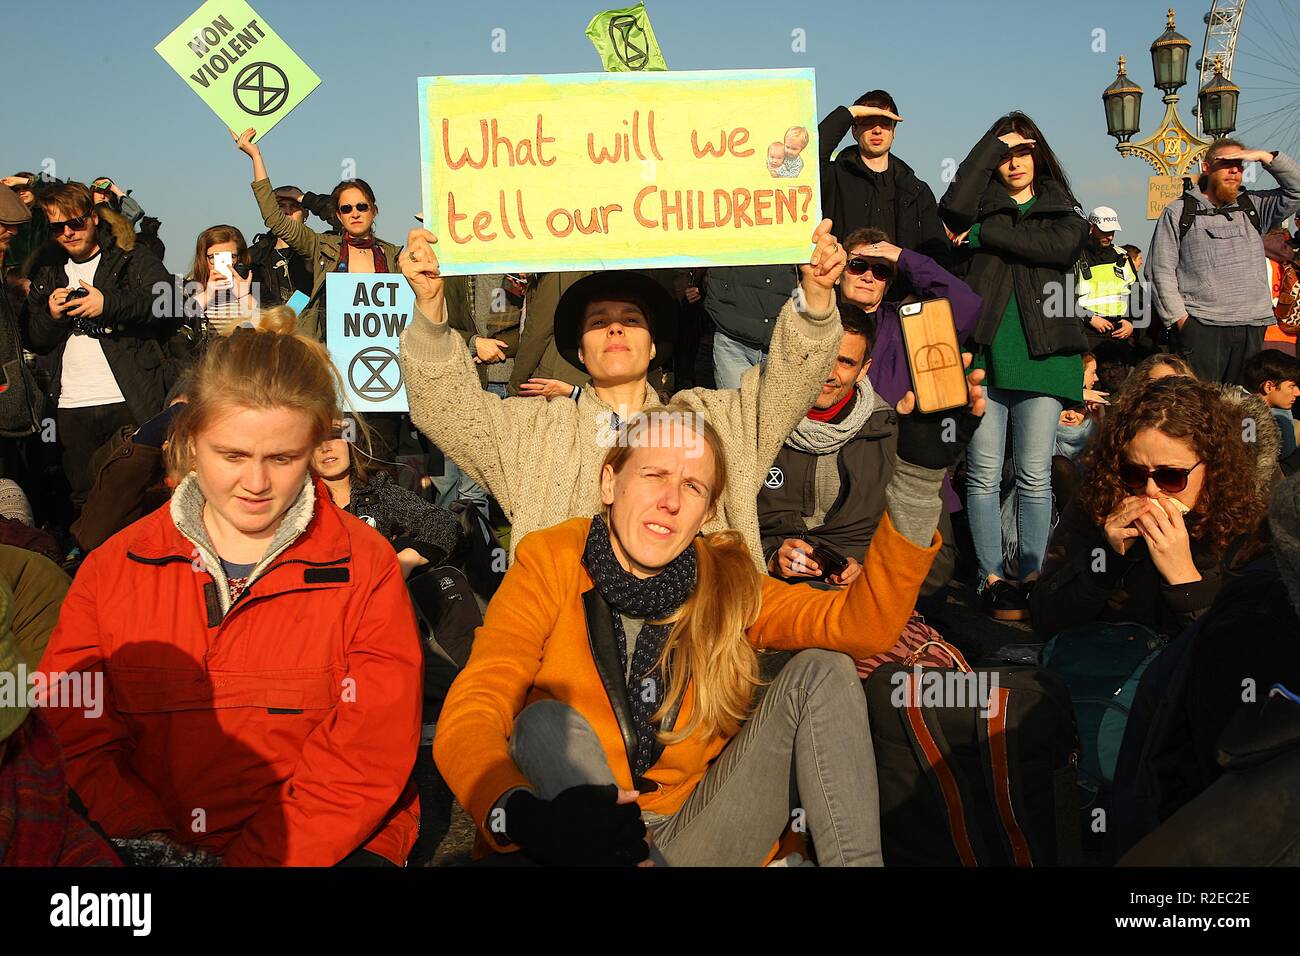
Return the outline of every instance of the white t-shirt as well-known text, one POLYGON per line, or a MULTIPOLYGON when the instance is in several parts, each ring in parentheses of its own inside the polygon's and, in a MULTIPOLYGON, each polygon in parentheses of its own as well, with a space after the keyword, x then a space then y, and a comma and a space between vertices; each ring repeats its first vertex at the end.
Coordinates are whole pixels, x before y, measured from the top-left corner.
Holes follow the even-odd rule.
MULTIPOLYGON (((77 408, 124 403, 125 399, 107 361, 100 341, 90 336, 75 334, 68 336, 63 354, 59 408, 77 408)), ((79 289, 81 280, 93 286, 94 276, 102 255, 97 254, 81 264, 69 259, 64 267, 70 289, 79 289)))

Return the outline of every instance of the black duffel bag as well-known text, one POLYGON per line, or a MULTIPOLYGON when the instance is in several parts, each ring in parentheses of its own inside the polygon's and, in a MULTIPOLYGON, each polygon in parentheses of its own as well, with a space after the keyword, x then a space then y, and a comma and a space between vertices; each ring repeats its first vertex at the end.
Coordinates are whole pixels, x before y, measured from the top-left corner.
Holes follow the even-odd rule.
POLYGON ((883 664, 864 681, 878 775, 883 856, 886 866, 1020 866, 1071 865, 1079 863, 1081 841, 1076 780, 1078 740, 1069 691, 1058 677, 1040 668, 1020 666, 971 669, 956 649, 945 643, 955 667, 919 667, 912 662, 883 664))

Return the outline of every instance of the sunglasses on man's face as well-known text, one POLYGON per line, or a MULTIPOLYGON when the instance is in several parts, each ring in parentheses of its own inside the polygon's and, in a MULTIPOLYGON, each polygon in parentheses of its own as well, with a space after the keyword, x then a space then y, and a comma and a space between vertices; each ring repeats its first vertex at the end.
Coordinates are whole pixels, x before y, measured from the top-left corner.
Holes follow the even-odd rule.
POLYGON ((48 225, 53 235, 61 235, 65 228, 70 228, 75 232, 81 231, 86 225, 88 216, 82 216, 59 222, 49 220, 48 225))
POLYGON ((1153 480, 1160 490, 1168 494, 1180 493, 1186 489, 1190 473, 1204 462, 1198 462, 1190 468, 1183 468, 1163 465, 1150 468, 1132 463, 1121 463, 1118 468, 1118 474, 1122 483, 1131 493, 1140 494, 1145 488, 1149 479, 1153 480))
POLYGON ((354 208, 358 211, 363 213, 369 211, 371 207, 369 203, 365 202, 355 203, 355 207, 351 204, 346 204, 338 206, 338 212, 345 215, 351 213, 354 208))
POLYGON ((881 262, 874 262, 862 257, 852 257, 847 262, 845 268, 850 275, 857 276, 862 276, 869 270, 878 281, 889 281, 893 276, 893 270, 888 264, 881 262))

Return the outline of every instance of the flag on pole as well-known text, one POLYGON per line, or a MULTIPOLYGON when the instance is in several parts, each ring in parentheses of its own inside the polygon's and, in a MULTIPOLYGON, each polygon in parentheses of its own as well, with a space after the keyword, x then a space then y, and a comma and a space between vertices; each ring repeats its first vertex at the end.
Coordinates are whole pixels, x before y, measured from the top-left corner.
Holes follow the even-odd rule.
POLYGON ((666 71, 667 67, 652 28, 643 2, 638 2, 635 6, 598 13, 587 26, 586 33, 600 56, 607 72, 666 71))

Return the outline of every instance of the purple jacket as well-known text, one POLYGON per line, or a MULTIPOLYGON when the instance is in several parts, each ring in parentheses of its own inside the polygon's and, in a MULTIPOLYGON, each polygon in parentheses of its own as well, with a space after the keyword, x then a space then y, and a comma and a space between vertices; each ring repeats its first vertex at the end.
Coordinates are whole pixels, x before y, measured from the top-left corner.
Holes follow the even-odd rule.
MULTIPOLYGON (((982 310, 982 299, 963 281, 947 271, 931 258, 911 250, 902 250, 898 262, 899 272, 908 279, 920 300, 947 298, 951 304, 959 343, 964 343, 974 330, 982 310)), ((901 303, 884 301, 874 314, 876 325, 876 340, 872 352, 872 363, 868 377, 876 393, 892 406, 898 402, 911 387, 908 364, 902 339, 898 308, 901 303)), ((948 512, 960 511, 960 501, 945 478, 943 491, 948 512)))
MULTIPOLYGON (((965 282, 949 273, 931 258, 910 250, 903 250, 898 261, 900 273, 908 279, 921 300, 948 298, 952 308, 959 342, 964 343, 977 324, 982 308, 982 299, 965 282)), ((868 376, 876 393, 891 405, 896 404, 911 387, 909 370, 902 338, 898 310, 900 303, 886 301, 881 303, 874 315, 876 326, 876 340, 872 352, 872 364, 868 376)))

